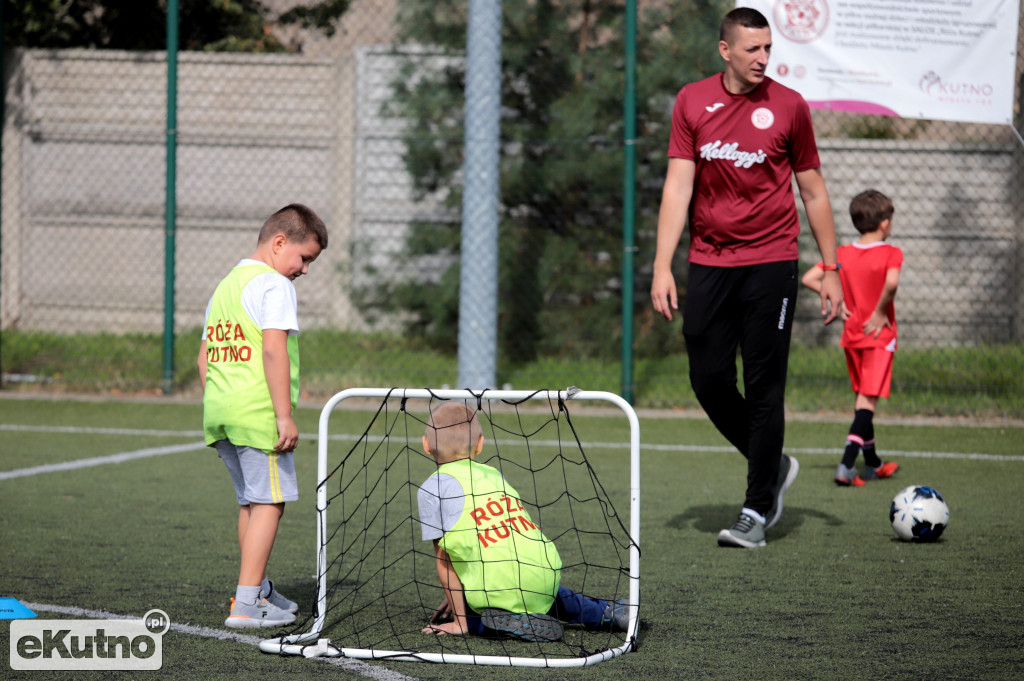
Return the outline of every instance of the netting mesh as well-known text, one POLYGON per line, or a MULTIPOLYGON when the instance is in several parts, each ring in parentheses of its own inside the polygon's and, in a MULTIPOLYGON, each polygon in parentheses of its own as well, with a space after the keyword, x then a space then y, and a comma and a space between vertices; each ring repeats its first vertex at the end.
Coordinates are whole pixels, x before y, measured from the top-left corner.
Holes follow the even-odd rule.
MULTIPOLYGON (((313 617, 324 617, 318 637, 330 639, 332 647, 368 651, 363 656, 442 654, 546 659, 584 657, 627 644, 627 633, 608 630, 591 631, 577 625, 566 625, 562 641, 541 643, 494 636, 436 636, 422 631, 445 596, 439 581, 433 543, 422 539, 416 497, 421 484, 438 469, 436 462, 422 450, 421 440, 429 413, 441 402, 434 396, 419 401, 395 396, 385 398, 356 443, 343 447, 331 441, 327 477, 319 484, 327 505, 317 510, 322 538, 318 587, 324 594, 316 613, 291 633, 309 631, 313 617)), ((498 401, 480 398, 466 402, 479 418, 487 444, 476 460, 496 468, 520 494, 527 513, 557 547, 562 560, 561 584, 589 598, 629 601, 630 590, 630 549, 636 545, 614 503, 628 498, 628 487, 608 493, 600 482, 574 426, 564 401, 556 396, 543 400, 498 401)), ((628 465, 628 445, 624 444, 617 465, 628 465)))

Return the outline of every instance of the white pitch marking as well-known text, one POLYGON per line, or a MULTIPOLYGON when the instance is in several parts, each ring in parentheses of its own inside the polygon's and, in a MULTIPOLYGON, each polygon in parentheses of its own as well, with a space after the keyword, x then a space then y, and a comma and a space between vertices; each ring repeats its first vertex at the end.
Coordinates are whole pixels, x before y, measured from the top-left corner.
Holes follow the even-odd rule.
POLYGON ((202 437, 204 433, 200 430, 177 430, 143 429, 65 426, 10 424, 0 424, 0 431, 31 432, 36 432, 62 434, 86 434, 163 437, 202 437))
POLYGON ((118 463, 139 459, 204 449, 205 443, 192 443, 151 448, 99 457, 94 457, 77 460, 37 466, 0 472, 0 481, 21 477, 25 477, 48 473, 65 471, 118 463))
MULTIPOLYGON (((201 449, 205 447, 202 442, 183 445, 147 449, 105 456, 0 472, 0 481, 15 478, 124 462, 132 460, 201 449)), ((181 431, 165 430, 102 428, 66 426, 35 426, 15 424, 0 424, 0 431, 143 436, 154 437, 191 437, 201 435, 200 431, 185 430, 181 431)), ((1024 462, 1024 455, 1001 455, 981 453, 935 452, 887 450, 894 456, 918 458, 1024 462)), ((718 452, 727 453, 736 451, 730 446, 711 446, 676 444, 649 444, 641 444, 641 451, 684 452, 718 452)), ((787 448, 787 452, 798 454, 821 455, 835 455, 835 450, 828 448, 787 448)), ((628 447, 626 443, 608 442, 583 442, 584 449, 612 449, 628 447)), ((336 433, 329 438, 334 441, 358 442, 363 436, 336 433)), ((531 441, 532 446, 558 447, 565 443, 549 440, 531 441)), ((498 440, 498 445, 507 447, 522 446, 522 441, 498 440)), ((316 436, 301 436, 308 441, 316 441, 316 436)), ((380 440, 380 436, 371 438, 372 443, 380 440)))

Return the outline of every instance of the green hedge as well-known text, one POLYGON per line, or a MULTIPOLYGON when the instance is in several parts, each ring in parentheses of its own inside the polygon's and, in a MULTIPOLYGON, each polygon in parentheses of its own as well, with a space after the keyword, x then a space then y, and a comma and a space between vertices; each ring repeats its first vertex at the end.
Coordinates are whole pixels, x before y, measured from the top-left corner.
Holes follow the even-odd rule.
MULTIPOLYGON (((0 336, 0 361, 6 390, 88 393, 159 393, 162 375, 162 340, 158 334, 96 334, 66 335, 6 330, 0 336)), ((886 414, 1024 418, 1024 345, 1002 345, 964 348, 901 349, 896 357, 891 398, 881 406, 886 414)), ((314 329, 301 335, 303 396, 316 401, 347 387, 457 387, 457 357, 393 335, 346 333, 314 329)), ((838 348, 794 346, 791 356, 787 400, 789 410, 801 412, 847 412, 853 404, 842 353, 838 348)), ((499 362, 498 384, 519 389, 579 387, 621 393, 621 365, 617 358, 548 356, 526 363, 499 362)), ((689 386, 687 360, 680 343, 678 351, 637 357, 634 366, 634 393, 637 407, 692 409, 699 408, 689 386)), ((196 361, 198 329, 179 334, 175 345, 175 391, 186 394, 199 395, 196 361)))

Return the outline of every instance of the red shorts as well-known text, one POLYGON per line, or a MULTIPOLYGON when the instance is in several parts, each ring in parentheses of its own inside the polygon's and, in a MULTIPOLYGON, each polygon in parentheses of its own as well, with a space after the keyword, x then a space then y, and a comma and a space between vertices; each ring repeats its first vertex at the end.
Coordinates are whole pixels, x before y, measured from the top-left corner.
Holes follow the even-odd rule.
POLYGON ((844 348, 852 388, 854 393, 867 396, 889 398, 890 389, 894 352, 883 348, 844 348))

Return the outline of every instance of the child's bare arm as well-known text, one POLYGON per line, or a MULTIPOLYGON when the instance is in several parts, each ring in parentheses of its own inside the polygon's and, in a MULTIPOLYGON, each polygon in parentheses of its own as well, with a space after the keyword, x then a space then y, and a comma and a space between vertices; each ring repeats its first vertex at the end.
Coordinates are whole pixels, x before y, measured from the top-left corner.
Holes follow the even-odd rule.
POLYGON ((204 339, 201 343, 197 359, 197 365, 202 388, 205 390, 207 371, 208 368, 207 363, 207 343, 204 339))
POLYGON ((263 331, 263 354, 264 371, 275 413, 279 438, 274 451, 283 452, 292 451, 298 443, 299 433, 291 412, 291 387, 290 364, 287 348, 287 330, 267 329, 263 331))
POLYGON ((873 335, 876 339, 883 329, 891 326, 887 316, 886 311, 895 298, 899 283, 900 269, 887 269, 885 284, 875 309, 864 325, 864 335, 873 335))
POLYGON ((448 603, 448 609, 454 621, 442 624, 432 624, 422 629, 422 633, 447 634, 461 635, 468 633, 467 614, 468 609, 465 601, 463 585, 456 572, 446 551, 434 540, 437 559, 437 572, 448 603))
POLYGON ((801 280, 802 284, 816 293, 821 293, 822 281, 824 277, 824 271, 818 264, 810 268, 803 276, 801 280))

